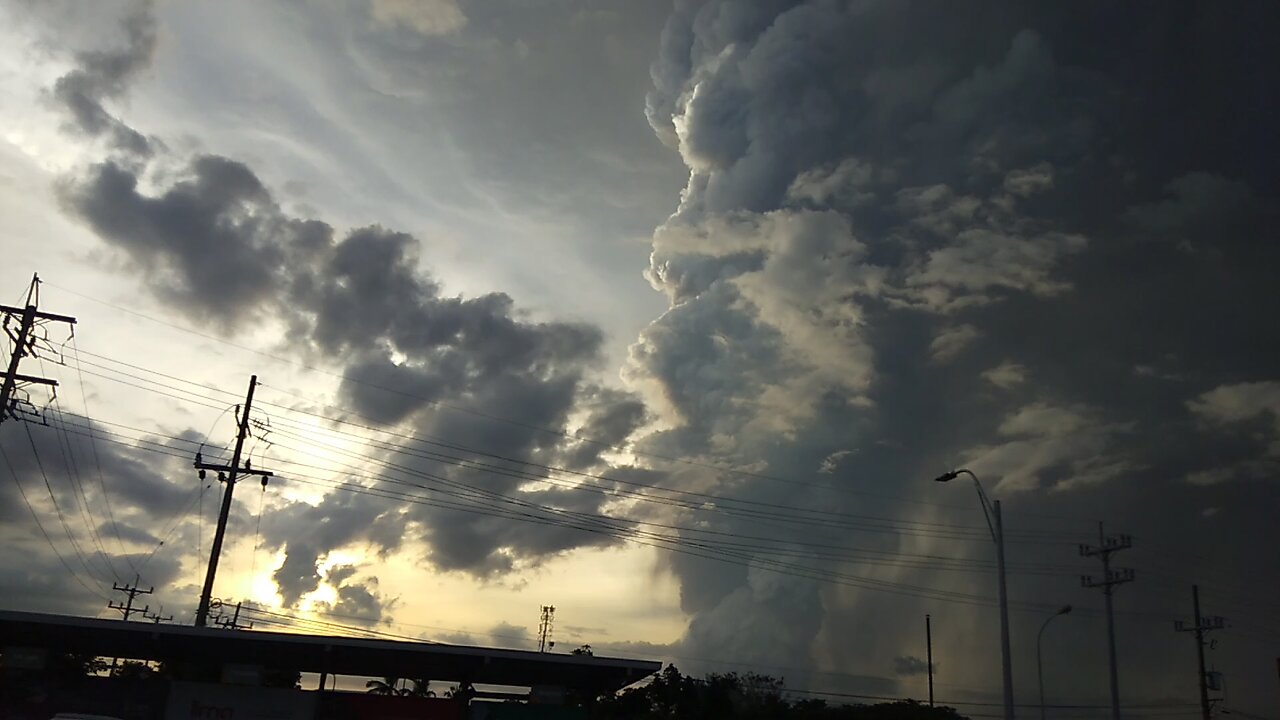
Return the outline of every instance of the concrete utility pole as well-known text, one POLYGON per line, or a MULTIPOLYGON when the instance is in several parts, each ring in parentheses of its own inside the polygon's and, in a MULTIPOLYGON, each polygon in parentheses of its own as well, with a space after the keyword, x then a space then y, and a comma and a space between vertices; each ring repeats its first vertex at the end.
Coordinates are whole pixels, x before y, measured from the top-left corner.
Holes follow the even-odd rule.
POLYGON ((18 374, 21 358, 36 355, 36 339, 32 332, 41 322, 62 322, 73 326, 77 320, 73 317, 38 311, 39 280, 38 275, 34 275, 28 291, 25 307, 19 308, 0 304, 0 312, 3 316, 3 327, 13 343, 13 349, 0 388, 0 424, 8 417, 18 420, 17 402, 13 394, 23 385, 38 384, 56 387, 58 383, 52 379, 18 374), (16 333, 12 326, 16 318, 17 326, 16 333))
POLYGON ((1103 575, 1099 580, 1089 576, 1082 576, 1082 586, 1089 588, 1102 588, 1104 593, 1107 619, 1111 699, 1113 720, 1121 720, 1112 595, 1116 586, 1134 580, 1136 573, 1131 569, 1112 570, 1110 566, 1110 555, 1133 546, 1131 537, 1127 535, 1105 536, 1103 523, 1099 521, 1099 536, 1100 544, 1096 547, 1081 543, 1079 550, 1081 556, 1100 558, 1103 566, 1103 575))
POLYGON ((240 462, 245 439, 248 434, 250 413, 257 379, 255 374, 250 380, 245 403, 241 411, 238 407, 238 432, 231 465, 220 465, 205 463, 200 453, 196 454, 194 465, 199 471, 202 481, 207 470, 217 471, 220 479, 226 483, 206 576, 195 619, 195 627, 205 627, 207 622, 213 586, 230 511, 234 487, 240 473, 262 476, 264 487, 272 472, 252 469, 247 460, 242 468, 240 462))
POLYGON ((123 586, 113 583, 113 590, 124 593, 127 597, 127 601, 123 604, 108 601, 108 607, 121 612, 124 620, 128 621, 132 614, 138 613, 148 618, 149 604, 140 610, 132 606, 137 595, 148 595, 154 593, 154 587, 144 590, 138 588, 139 576, 135 575, 135 580, 132 586, 127 584, 123 586))
POLYGON ((1194 632, 1197 645, 1199 692, 1202 716, 1202 720, 1210 720, 1212 712, 1211 701, 1208 694, 1209 687, 1208 683, 1209 675, 1205 669, 1204 649, 1205 643, 1203 634, 1207 631, 1221 629, 1226 626, 1224 618, 1217 616, 1210 618, 1201 616, 1199 600, 1198 585, 1192 585, 1193 607, 1195 621, 1193 626, 1188 626, 1182 621, 1175 622, 1175 630, 1179 632, 1194 632))
POLYGON ((926 627, 927 663, 928 681, 929 703, 930 707, 934 707, 934 694, 933 671, 932 652, 931 629, 931 620, 930 615, 926 614, 926 627))

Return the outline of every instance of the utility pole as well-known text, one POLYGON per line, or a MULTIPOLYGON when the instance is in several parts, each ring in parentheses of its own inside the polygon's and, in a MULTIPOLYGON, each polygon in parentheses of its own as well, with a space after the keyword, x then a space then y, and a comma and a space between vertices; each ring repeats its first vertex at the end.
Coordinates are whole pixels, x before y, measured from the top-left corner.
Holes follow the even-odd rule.
POLYGON ((206 627, 213 586, 230 511, 234 487, 240 473, 262 476, 264 488, 272 472, 261 470, 254 470, 248 460, 242 468, 240 462, 245 439, 248 434, 250 413, 257 379, 255 374, 250 380, 246 398, 243 408, 237 408, 238 418, 238 432, 231 465, 206 464, 198 451, 193 464, 199 471, 199 477, 203 480, 207 470, 218 471, 220 480, 226 483, 206 576, 195 619, 195 627, 206 627))
POLYGON ((1080 556, 1099 557, 1103 567, 1103 575, 1099 580, 1089 576, 1082 576, 1082 585, 1087 588, 1103 588, 1105 599, 1107 622, 1112 716, 1113 720, 1121 720, 1112 595, 1116 586, 1133 581, 1135 577, 1134 570, 1126 568, 1112 571, 1110 564, 1111 555, 1132 546, 1132 538, 1127 535, 1105 536, 1103 523, 1099 521, 1099 545, 1095 547, 1084 544, 1079 545, 1080 556))
POLYGON ((554 641, 550 639, 552 633, 555 609, 555 606, 541 606, 541 612, 539 630, 539 652, 545 652, 549 649, 554 647, 554 641))
POLYGON ((127 601, 123 604, 118 604, 112 601, 108 601, 108 607, 122 613, 123 620, 128 621, 133 613, 140 614, 147 618, 149 610, 149 604, 140 610, 132 606, 137 595, 148 595, 154 593, 154 586, 144 591, 138 587, 139 576, 135 575, 135 580, 132 586, 127 584, 123 586, 113 583, 113 590, 124 593, 127 597, 127 601))
POLYGON ((163 610, 163 605, 158 612, 154 614, 143 613, 144 617, 156 624, 171 622, 174 619, 172 615, 166 616, 162 616, 163 610))
POLYGON ((1209 617, 1202 617, 1200 610, 1198 585, 1192 585, 1193 596, 1194 626, 1188 626, 1182 621, 1175 622, 1175 630, 1179 632, 1194 632, 1197 646, 1199 691, 1202 716, 1202 720, 1210 720, 1212 711, 1210 699, 1208 693, 1209 687, 1208 683, 1209 675, 1205 669, 1204 648, 1205 644, 1204 635, 1206 631, 1221 629, 1225 626, 1225 619, 1219 616, 1209 617))
POLYGON ((1005 720, 1011 720, 1015 717, 1011 657, 1004 541, 1001 502, 997 500, 992 503, 992 514, 994 525, 993 535, 995 539, 997 552, 998 596, 1000 609, 1003 688, 1003 696, 1005 720))
POLYGON ((0 424, 8 417, 18 419, 14 394, 23 385, 40 384, 56 388, 57 382, 51 379, 18 374, 19 365, 22 358, 36 355, 36 339, 32 331, 42 322, 62 322, 73 326, 77 320, 73 317, 38 311, 40 279, 34 274, 28 291, 25 307, 19 308, 0 304, 0 312, 3 316, 3 328, 13 343, 13 348, 0 390, 0 424), (16 319, 18 327, 16 332, 11 327, 16 319))
POLYGON ((238 601, 235 607, 233 616, 229 621, 220 617, 214 622, 219 626, 225 628, 234 630, 241 629, 250 629, 254 626, 252 622, 242 625, 238 623, 238 620, 242 605, 242 601, 238 601))
POLYGON ((932 653, 931 630, 931 620, 930 615, 926 614, 926 626, 927 662, 928 683, 929 703, 930 707, 934 707, 934 694, 933 671, 932 653))

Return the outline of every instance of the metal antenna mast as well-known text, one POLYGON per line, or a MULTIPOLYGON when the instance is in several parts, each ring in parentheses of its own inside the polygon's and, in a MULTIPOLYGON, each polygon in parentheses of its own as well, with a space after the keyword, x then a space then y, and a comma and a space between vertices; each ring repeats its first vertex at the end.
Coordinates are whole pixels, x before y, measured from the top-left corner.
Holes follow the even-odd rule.
POLYGON ((552 634, 555 610, 555 606, 542 606, 539 629, 539 652, 547 652, 547 650, 554 647, 554 641, 550 639, 552 634))

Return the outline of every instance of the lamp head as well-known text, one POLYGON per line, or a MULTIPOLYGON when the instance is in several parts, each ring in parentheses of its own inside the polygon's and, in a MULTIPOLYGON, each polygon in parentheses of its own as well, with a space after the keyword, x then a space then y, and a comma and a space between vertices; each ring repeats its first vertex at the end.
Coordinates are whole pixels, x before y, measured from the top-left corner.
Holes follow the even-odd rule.
POLYGON ((954 479, 959 476, 959 471, 950 471, 936 478, 935 477, 935 482, 948 482, 954 479))

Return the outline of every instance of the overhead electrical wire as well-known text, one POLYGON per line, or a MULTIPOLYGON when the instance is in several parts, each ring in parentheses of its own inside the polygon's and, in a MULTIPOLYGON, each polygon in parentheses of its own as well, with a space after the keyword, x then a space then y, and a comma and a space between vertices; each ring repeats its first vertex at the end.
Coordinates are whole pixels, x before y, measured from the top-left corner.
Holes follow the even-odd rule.
MULTIPOLYGON (((365 486, 302 475, 292 474, 287 480, 303 484, 378 497, 398 501, 444 508, 483 515, 551 525, 576 526, 553 518, 532 516, 528 513, 513 513, 512 511, 478 507, 474 504, 443 501, 434 501, 410 494, 372 488, 365 486)), ((701 550, 715 551, 715 547, 707 548, 694 544, 689 547, 671 546, 672 538, 663 536, 655 539, 660 542, 650 542, 644 539, 617 535, 617 539, 631 540, 639 544, 750 567, 752 558, 723 552, 718 555, 709 555, 701 550)), ((818 576, 804 572, 796 572, 795 566, 783 565, 779 567, 775 565, 767 569, 783 574, 839 584, 850 584, 828 575, 818 576)), ((1154 612, 1122 611, 1116 614, 1168 622, 1180 615, 1177 611, 1154 612)), ((153 444, 156 448, 141 448, 184 460, 187 456, 151 439, 138 441, 153 444)), ((1049 605, 1015 604, 1014 610, 1042 613, 1049 605)), ((576 529, 600 533, 600 527, 576 527, 576 529)), ((1081 607, 1080 614, 1096 615, 1100 613, 1081 607)), ((123 441, 112 441, 128 447, 135 447, 123 441)), ((966 603, 992 605, 988 598, 986 602, 966 603)), ((906 592, 900 594, 921 595, 916 592, 906 592)))
MULTIPOLYGON (((500 422, 595 445, 599 447, 646 457, 671 463, 703 468, 773 482, 900 502, 930 506, 944 506, 967 510, 971 507, 923 501, 912 498, 854 490, 850 488, 778 477, 741 468, 683 458, 676 458, 641 450, 632 446, 606 442, 580 434, 539 426, 465 407, 443 402, 393 388, 389 388, 263 351, 149 316, 134 310, 55 285, 50 286, 62 291, 152 322, 264 357, 277 362, 390 393, 412 398, 432 406, 473 415, 496 422, 500 422)), ((1035 513, 1041 517, 1082 523, 1086 519, 1041 513, 1035 513)), ((95 356, 148 372, 153 371, 103 356, 95 356)))
MULTIPOLYGON (((183 392, 186 397, 178 396, 175 398, 178 399, 187 400, 193 396, 201 399, 208 396, 203 396, 175 386, 165 386, 170 389, 183 392)), ((214 388, 210 388, 191 381, 185 380, 171 376, 166 376, 175 380, 208 390, 217 390, 214 388)), ((367 443, 371 442, 370 438, 353 433, 347 433, 348 436, 358 439, 362 442, 367 443)), ((283 409, 287 411, 296 412, 296 409, 287 406, 263 402, 265 404, 283 409)), ((526 472, 526 479, 533 480, 541 480, 545 481, 549 479, 543 475, 543 477, 529 476, 526 472)), ((317 416, 332 422, 341 423, 345 421, 335 418, 326 418, 323 416, 317 416)), ((153 372, 144 368, 140 368, 137 366, 132 366, 127 363, 121 363, 121 364, 135 368, 145 372, 153 372)), ((474 466, 474 461, 467 461, 466 459, 462 459, 457 462, 468 462, 474 466)), ((458 446, 463 451, 471 451, 471 449, 458 446)), ((151 382, 145 379, 135 377, 133 378, 138 379, 144 382, 151 382)), ((106 357, 107 361, 115 362, 119 362, 106 357)), ((619 520, 619 518, 607 518, 610 520, 615 521, 619 520)), ((664 540, 670 541, 669 537, 663 535, 664 540)), ((555 469, 554 466, 542 466, 548 468, 555 469)), ((226 394, 230 394, 225 391, 217 391, 226 394)), ((370 428, 375 431, 380 431, 380 429, 370 428)), ((276 432, 280 432, 280 428, 276 428, 276 432)), ((626 522, 632 522, 629 520, 621 519, 626 522)), ((117 370, 115 373, 124 374, 117 370)), ((295 427, 301 427, 297 424, 294 424, 295 427)), ((86 350, 85 354, 89 354, 86 350)), ((168 393, 160 393, 164 395, 168 393)), ((566 471, 570 473, 574 471, 566 471)), ((729 499, 730 503, 733 499, 729 499)), ((486 469, 493 469, 491 468, 483 468, 486 469)), ((617 530, 617 527, 612 529, 617 530)), ((303 414, 309 414, 304 412, 303 412, 303 414)), ((943 523, 938 525, 944 525, 943 523)), ((777 542, 783 542, 782 540, 777 542)), ((779 552, 774 554, 780 554, 779 552)))
POLYGON ((30 423, 22 422, 35 462, 55 510, 57 516, 76 558, 85 571, 88 577, 99 589, 105 595, 105 589, 87 561, 85 556, 78 544, 62 510, 46 471, 33 436, 30 430, 30 423))
MULTIPOLYGON (((351 433, 344 433, 326 429, 328 433, 357 439, 380 449, 456 466, 484 470, 520 479, 543 481, 571 489, 614 495, 697 510, 711 509, 744 516, 797 521, 807 525, 842 526, 849 523, 895 531, 904 530, 919 534, 944 533, 956 540, 959 535, 988 541, 989 535, 986 527, 900 519, 798 507, 661 486, 504 456, 456 444, 388 431, 382 433, 429 446, 441 446, 454 450, 535 468, 541 472, 527 471, 434 451, 413 449, 405 445, 351 433), (663 496, 624 488, 607 488, 589 484, 574 484, 556 477, 556 473, 643 489, 663 496)), ((1059 535, 1058 533, 1007 533, 1006 539, 1033 541, 1059 535)), ((312 430, 316 428, 294 421, 280 420, 293 429, 312 430)), ((332 422, 344 421, 303 411, 297 411, 332 422)), ((377 432, 376 428, 359 426, 377 432)))
MULTIPOLYGON (((291 412, 296 412, 330 423, 351 426, 382 435, 388 435, 419 443, 452 449, 517 464, 522 464, 552 472, 556 471, 575 476, 615 482, 619 479, 555 466, 531 462, 503 456, 455 444, 445 443, 414 435, 407 435, 383 428, 378 428, 344 419, 331 417, 268 401, 260 400, 263 404, 291 412)), ((479 462, 471 458, 463 458, 425 451, 418 452, 427 452, 428 458, 454 464, 476 466, 511 474, 514 468, 503 468, 479 462)), ((356 439, 363 443, 375 445, 385 449, 409 452, 404 446, 386 442, 378 437, 370 437, 356 433, 338 431, 327 428, 324 431, 340 436, 356 439)), ((664 498, 669 499, 671 495, 708 495, 672 488, 658 488, 642 483, 636 485, 668 493, 664 498)), ((578 485, 573 487, 580 489, 625 495, 625 490, 619 489, 594 488, 590 486, 578 485)), ((310 431, 317 430, 314 426, 278 418, 279 422, 310 431)), ((546 475, 518 471, 531 480, 541 479, 555 484, 557 482, 546 475)), ((721 503, 748 502, 721 496, 710 496, 721 503)), ((165 377, 210 390, 216 390, 191 381, 169 376, 165 377)), ((1018 533, 1007 533, 1006 541, 1019 542, 1018 533)), ((954 526, 944 523, 930 523, 939 527, 954 527, 961 530, 969 529, 964 526, 954 526)), ((666 502, 643 494, 641 498, 647 502, 666 502)), ((705 504, 696 508, 705 511, 709 509, 705 504)), ((145 372, 149 370, 132 366, 145 372)), ((1052 536, 1059 533, 1046 533, 1052 536)), ((721 510, 714 506, 713 510, 721 510)))
MULTIPOLYGON (((137 575, 139 569, 134 565, 131 555, 126 552, 120 532, 120 527, 115 517, 109 493, 106 484, 95 437, 90 426, 89 438, 94 462, 103 501, 117 544, 131 570, 137 575)), ((80 364, 78 347, 73 334, 69 341, 75 360, 83 408, 86 418, 91 415, 87 398, 88 394, 80 364)))
POLYGON ((58 549, 56 544, 52 539, 27 495, 16 470, 12 464, 2 442, 0 445, 0 454, 18 489, 21 497, 38 529, 63 567, 80 586, 91 595, 97 596, 100 600, 107 601, 107 596, 101 592, 101 588, 95 590, 88 585, 71 566, 63 555, 58 549))
MULTIPOLYGON (((54 429, 58 448, 68 481, 73 489, 72 498, 77 512, 88 528, 91 542, 98 552, 94 557, 105 567, 110 575, 118 582, 121 578, 109 556, 99 534, 97 521, 93 516, 91 505, 82 480, 71 439, 62 427, 62 413, 56 392, 54 392, 44 413, 53 413, 53 424, 49 426, 54 429)), ((41 375, 49 376, 48 369, 40 356, 32 353, 40 367, 41 375)), ((54 362, 55 367, 65 363, 54 362)), ((46 417, 47 426, 50 418, 46 417)))
MULTIPOLYGON (((340 483, 298 474, 290 474, 289 481, 415 503, 477 514, 559 526, 603 535, 669 551, 747 567, 757 567, 790 576, 822 582, 973 605, 994 606, 994 600, 988 597, 888 581, 815 568, 810 568, 754 557, 749 554, 715 547, 706 543, 650 533, 636 532, 601 521, 590 522, 570 517, 550 517, 508 508, 498 510, 465 502, 447 501, 434 501, 405 493, 377 491, 366 486, 340 483)), ((1014 609, 1041 612, 1050 606, 1034 603, 1014 603, 1014 609)), ((138 448, 175 457, 183 456, 166 448, 138 448)))
MULTIPOLYGON (((427 440, 416 436, 407 436, 380 428, 376 428, 340 418, 334 418, 279 404, 261 401, 268 405, 289 411, 302 413, 334 423, 347 425, 369 430, 373 432, 406 438, 418 442, 423 442, 427 440)), ((207 391, 216 392, 226 395, 235 395, 216 388, 212 388, 190 380, 186 380, 128 363, 103 356, 95 356, 116 363, 144 372, 155 374, 200 388, 207 391)), ((358 438, 363 442, 370 442, 371 438, 354 433, 345 433, 350 437, 358 438)), ((485 456, 485 452, 454 445, 461 450, 485 456)), ((176 399, 184 400, 194 395, 187 390, 186 397, 172 396, 176 399)), ((1007 531, 1007 540, 1017 536, 1007 531)), ((672 489, 659 489, 677 492, 689 492, 672 489)), ((561 469, 570 474, 579 471, 561 469)), ((938 506, 938 503, 921 503, 921 504, 938 506)), ((949 505, 941 505, 945 507, 958 507, 949 505)), ((202 398, 206 396, 195 395, 195 397, 202 398)), ((732 503, 732 497, 727 500, 732 503)), ((487 455, 492 457, 492 453, 487 455)))
MULTIPOLYGON (((522 472, 527 478, 558 482, 550 473, 559 473, 640 488, 665 494, 658 497, 621 488, 611 490, 589 485, 576 487, 585 491, 625 495, 648 502, 668 503, 681 502, 690 507, 694 501, 681 501, 672 496, 696 498, 698 509, 747 515, 776 517, 791 512, 790 522, 802 522, 809 525, 841 526, 843 520, 861 521, 866 528, 874 527, 866 522, 895 523, 905 527, 920 526, 921 532, 935 527, 954 539, 972 539, 986 541, 989 537, 985 527, 921 521, 911 521, 821 510, 782 506, 781 510, 758 510, 757 507, 778 508, 775 504, 674 488, 669 488, 513 458, 452 443, 445 443, 330 417, 259 399, 258 403, 336 423, 352 426, 432 446, 438 446, 539 469, 544 473, 533 473, 431 451, 411 451, 403 446, 353 433, 329 432, 409 454, 415 453, 450 464, 462 463, 503 474, 522 472), (729 504, 706 508, 708 501, 729 504)), ((1063 544, 1069 544, 1064 533, 1033 532, 1007 532, 1005 540, 1050 542, 1049 537, 1060 537, 1063 544)), ((184 393, 180 396, 150 388, 142 388, 176 399, 191 398, 196 405, 205 404, 207 397, 173 385, 157 384, 164 389, 184 393)), ((215 389, 169 375, 163 376, 209 390, 215 389)), ((113 370, 118 374, 143 382, 149 380, 113 370)), ((295 428, 306 427, 294 421, 279 420, 295 428)), ((897 527, 883 526, 879 529, 897 531, 897 527)), ((119 380, 132 388, 141 386, 119 380)), ((129 366, 147 372, 151 372, 137 366, 129 366)), ((120 379, 98 374, 107 379, 120 379)))
MULTIPOLYGON (((649 520, 604 516, 608 519, 632 522, 640 524, 671 529, 686 533, 706 534, 758 541, 746 546, 765 552, 776 549, 761 548, 757 542, 770 542, 790 547, 803 547, 817 549, 808 551, 809 556, 818 556, 825 550, 832 550, 844 553, 855 553, 862 552, 894 556, 910 556, 928 560, 957 561, 965 562, 968 567, 978 567, 984 570, 994 571, 994 564, 980 561, 932 555, 897 552, 871 548, 859 548, 794 539, 747 535, 709 529, 676 525, 649 520)), ((436 476, 396 465, 396 470, 431 479, 441 479, 436 476)), ((329 470, 334 469, 296 463, 289 460, 280 460, 287 464, 296 464, 307 467, 329 470)), ((299 452, 308 452, 303 448, 296 448, 280 442, 281 447, 299 452)), ((830 555, 847 558, 853 556, 837 553, 826 553, 830 555)), ((345 472, 351 472, 354 466, 346 466, 339 469, 345 472)), ((384 461, 373 459, 374 463, 386 466, 384 461)), ((361 456, 360 460, 367 464, 369 459, 361 456)), ((282 433, 287 437, 293 437, 286 433, 282 433)))
POLYGON ((73 498, 76 502, 77 508, 89 531, 90 539, 98 552, 95 556, 117 582, 123 579, 114 566, 99 533, 97 520, 93 516, 90 502, 79 469, 79 465, 75 458, 73 444, 70 436, 66 431, 62 412, 58 407, 56 401, 47 408, 45 412, 53 412, 52 425, 55 429, 64 466, 67 471, 67 476, 73 488, 73 498))

